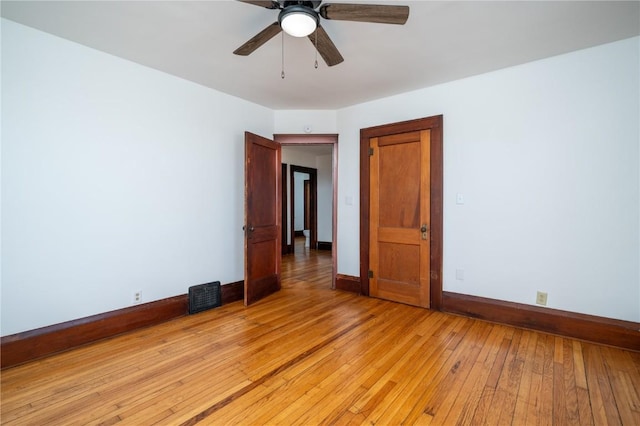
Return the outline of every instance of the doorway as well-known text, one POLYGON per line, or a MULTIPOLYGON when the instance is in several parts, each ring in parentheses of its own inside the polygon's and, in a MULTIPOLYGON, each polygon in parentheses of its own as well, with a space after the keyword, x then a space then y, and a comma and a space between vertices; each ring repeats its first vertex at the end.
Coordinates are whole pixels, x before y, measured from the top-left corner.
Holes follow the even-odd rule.
MULTIPOLYGON (((305 248, 312 250, 318 249, 317 244, 317 217, 318 197, 317 190, 318 170, 315 168, 305 167, 292 164, 289 166, 290 172, 290 195, 288 205, 290 229, 289 235, 292 235, 290 253, 295 253, 296 243, 302 242, 305 248)), ((326 202, 331 200, 324 199, 321 201, 326 202)))
POLYGON ((442 115, 426 118, 361 129, 360 194, 360 264, 361 294, 369 295, 439 310, 442 305, 442 248, 443 244, 442 227, 443 160, 442 145, 442 115))
POLYGON ((371 296, 421 307, 429 307, 429 240, 430 224, 429 205, 430 187, 429 172, 430 130, 370 138, 370 237, 369 288, 371 296))
MULTIPOLYGON (((337 268, 337 232, 336 228, 337 214, 337 145, 338 139, 337 134, 315 135, 275 134, 274 140, 282 145, 283 152, 292 151, 283 156, 282 162, 287 164, 282 166, 283 176, 287 176, 289 189, 282 188, 282 193, 291 197, 291 186, 297 186, 300 191, 296 191, 299 195, 293 194, 293 199, 304 199, 304 183, 297 184, 294 180, 296 172, 307 173, 310 189, 308 210, 310 214, 307 219, 309 228, 309 248, 314 249, 326 256, 330 253, 332 266, 331 281, 331 288, 335 290, 335 280, 337 268)), ((296 229, 295 224, 296 217, 304 222, 304 213, 286 213, 286 209, 292 210, 290 203, 283 201, 282 223, 283 227, 283 242, 282 253, 295 253, 294 249, 296 229)), ((299 244, 304 244, 303 239, 299 238, 299 244)))

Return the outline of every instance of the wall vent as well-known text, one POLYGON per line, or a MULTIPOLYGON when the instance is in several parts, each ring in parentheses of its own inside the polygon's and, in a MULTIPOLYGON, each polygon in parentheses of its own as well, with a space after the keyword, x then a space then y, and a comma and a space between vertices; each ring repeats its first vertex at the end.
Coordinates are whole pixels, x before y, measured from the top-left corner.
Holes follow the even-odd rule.
POLYGON ((189 314, 193 314, 207 310, 212 308, 221 306, 221 288, 219 280, 214 282, 207 283, 189 287, 189 314))

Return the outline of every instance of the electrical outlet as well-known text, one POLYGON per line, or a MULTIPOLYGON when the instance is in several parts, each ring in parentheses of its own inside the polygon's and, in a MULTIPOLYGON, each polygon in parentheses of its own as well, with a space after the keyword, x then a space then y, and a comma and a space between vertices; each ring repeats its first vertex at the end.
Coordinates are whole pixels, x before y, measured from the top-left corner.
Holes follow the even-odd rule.
POLYGON ((536 303, 540 305, 545 306, 547 305, 547 294, 548 293, 539 291, 537 292, 536 303))
POLYGON ((138 290, 134 292, 133 298, 133 302, 134 304, 138 304, 142 302, 142 294, 141 290, 138 290))

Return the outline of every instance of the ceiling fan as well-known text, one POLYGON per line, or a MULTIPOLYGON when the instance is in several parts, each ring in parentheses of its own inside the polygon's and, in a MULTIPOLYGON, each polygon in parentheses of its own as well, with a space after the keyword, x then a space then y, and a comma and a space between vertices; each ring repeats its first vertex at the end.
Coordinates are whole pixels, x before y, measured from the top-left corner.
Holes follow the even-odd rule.
POLYGON ((344 59, 326 32, 320 24, 320 17, 329 20, 335 20, 354 21, 403 25, 407 21, 409 14, 409 7, 397 5, 376 5, 349 3, 325 4, 321 6, 322 1, 254 0, 237 0, 242 2, 270 9, 280 10, 278 20, 264 29, 233 52, 238 55, 247 56, 283 30, 288 34, 297 37, 303 37, 307 36, 314 45, 328 66, 333 66, 341 63, 344 59))

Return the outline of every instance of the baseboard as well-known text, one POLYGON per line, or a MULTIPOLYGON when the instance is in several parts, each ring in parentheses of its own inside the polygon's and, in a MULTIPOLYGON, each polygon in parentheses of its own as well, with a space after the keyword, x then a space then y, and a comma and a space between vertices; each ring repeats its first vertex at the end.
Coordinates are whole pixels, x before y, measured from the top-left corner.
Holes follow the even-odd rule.
POLYGON ((324 250, 331 251, 332 249, 332 242, 317 241, 317 249, 320 250, 324 250))
POLYGON ((304 231, 302 230, 298 230, 294 231, 294 237, 304 237, 304 231))
MULTIPOLYGON (((154 325, 186 315, 188 310, 188 298, 186 294, 157 301, 83 318, 3 337, 0 342, 1 362, 2 369, 20 364, 123 333, 154 325)), ((536 330, 632 350, 640 352, 640 323, 631 322, 521 304, 443 291, 443 311, 499 323, 536 330)), ((244 285, 243 280, 221 286, 222 305, 244 299, 244 285)), ((359 277, 336 274, 336 289, 361 294, 359 277)))
POLYGON ((443 302, 442 311, 509 325, 537 330, 559 335, 632 350, 640 352, 640 323, 619 320, 528 305, 448 292, 443 292, 443 302))
POLYGON ((359 277, 340 274, 336 274, 336 284, 335 286, 337 290, 341 290, 361 294, 360 279, 359 277))
POLYGON ((244 281, 239 281, 232 283, 221 286, 221 293, 222 305, 245 299, 244 298, 244 281))
MULTIPOLYGON (((0 341, 0 351, 1 355, 0 366, 3 369, 67 350, 123 333, 162 323, 166 321, 187 315, 188 311, 188 296, 185 294, 161 300, 82 318, 33 330, 2 337, 0 341)), ((244 299, 244 285, 242 281, 221 286, 222 305, 244 299)))

